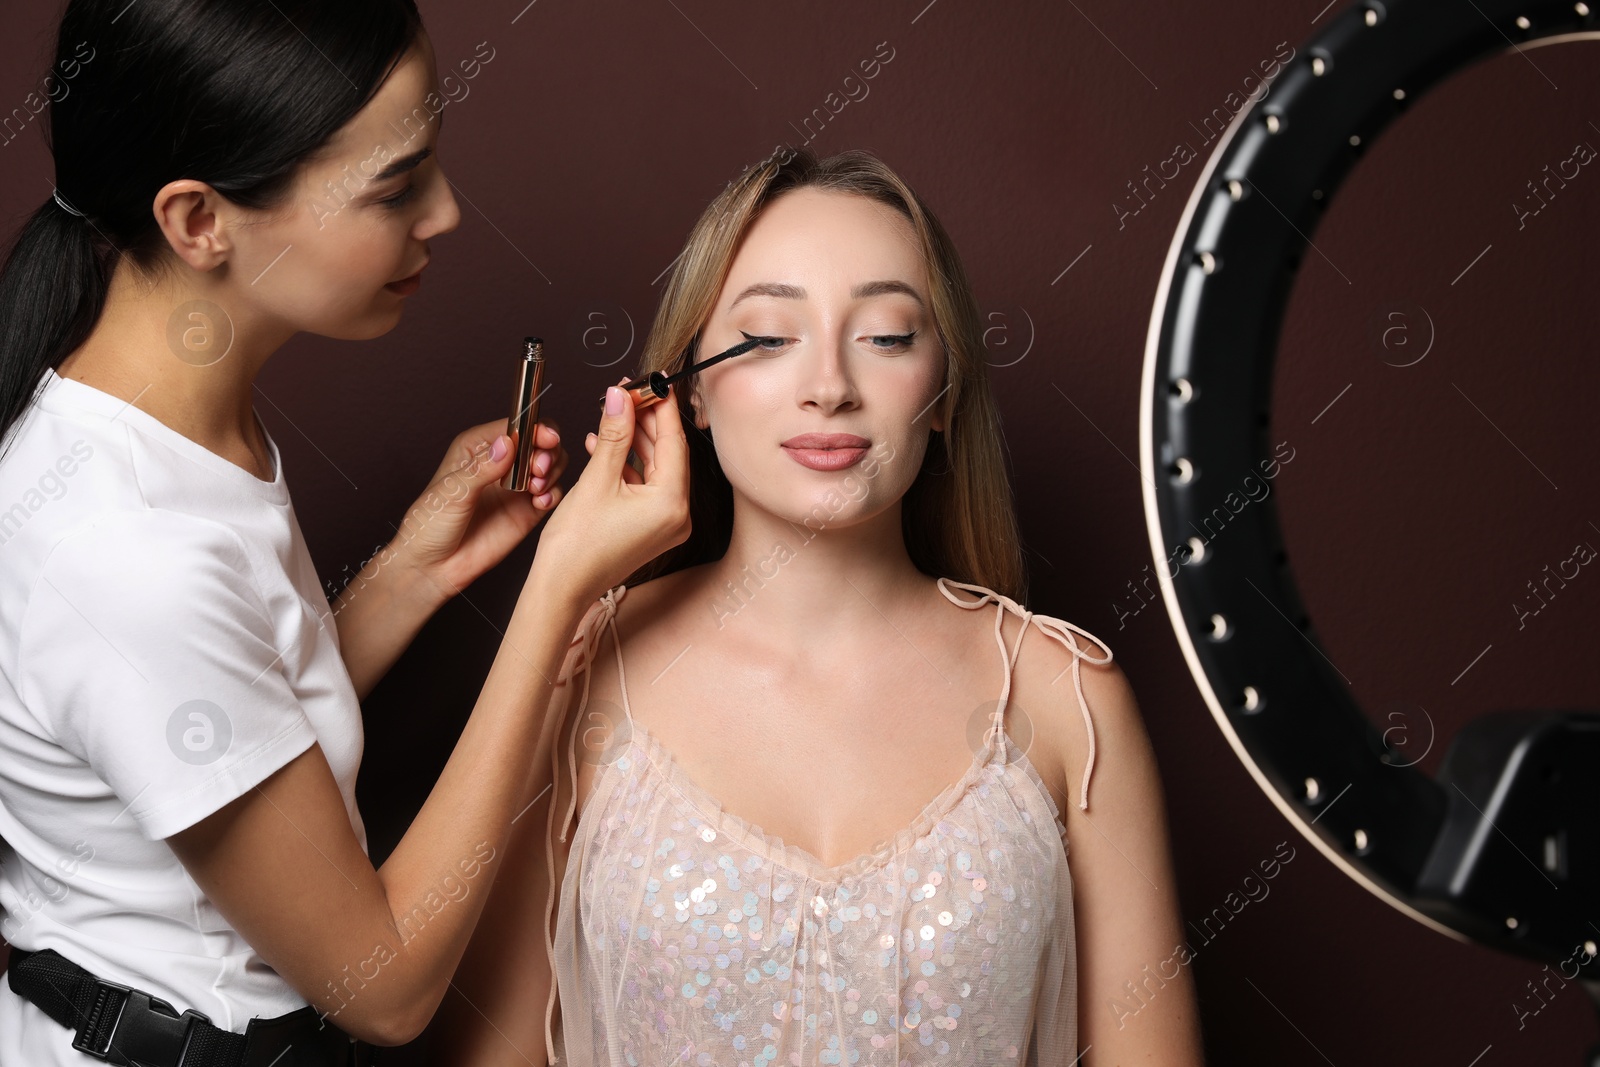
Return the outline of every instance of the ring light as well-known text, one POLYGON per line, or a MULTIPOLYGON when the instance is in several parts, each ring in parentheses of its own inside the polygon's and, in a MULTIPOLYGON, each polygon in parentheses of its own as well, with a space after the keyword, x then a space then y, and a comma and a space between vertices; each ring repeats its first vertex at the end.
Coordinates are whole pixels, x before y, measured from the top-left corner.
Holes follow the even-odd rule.
POLYGON ((1227 540, 1212 545, 1192 536, 1246 474, 1271 469, 1267 430, 1275 349, 1293 277, 1321 213, 1366 146, 1410 103, 1460 69, 1498 51, 1600 37, 1595 12, 1582 2, 1396 0, 1355 4, 1343 11, 1228 125, 1198 178, 1165 261, 1148 334, 1142 380, 1140 446, 1146 519, 1163 597, 1185 659, 1207 705, 1240 760, 1284 816, 1339 869, 1399 911, 1444 934, 1540 960, 1568 962, 1588 980, 1600 978, 1593 916, 1600 886, 1600 715, 1575 711, 1497 712, 1466 725, 1453 740, 1437 779, 1406 763, 1365 716, 1320 648, 1290 572, 1273 493, 1229 517, 1227 540))

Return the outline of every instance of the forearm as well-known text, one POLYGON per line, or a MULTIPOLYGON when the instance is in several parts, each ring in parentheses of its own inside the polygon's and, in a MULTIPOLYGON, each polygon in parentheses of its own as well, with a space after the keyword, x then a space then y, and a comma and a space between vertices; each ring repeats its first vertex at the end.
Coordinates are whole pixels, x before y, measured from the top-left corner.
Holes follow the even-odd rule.
POLYGON ((517 816, 529 804, 528 787, 536 768, 536 752, 548 753, 552 735, 559 724, 549 718, 556 676, 589 601, 540 581, 536 573, 523 590, 473 712, 435 786, 403 838, 378 873, 400 932, 434 901, 446 895, 440 887, 457 886, 457 893, 430 923, 431 936, 407 942, 404 951, 417 957, 410 972, 423 978, 414 989, 418 1017, 428 1019, 437 1008, 462 957, 485 902, 491 881, 498 875, 517 816), (461 861, 475 856, 488 870, 462 889, 461 861), (437 922, 451 912, 450 922, 437 922))
MULTIPOLYGON (((547 822, 552 806, 563 812, 568 804, 566 790, 551 789, 547 756, 542 775, 533 775, 528 791, 528 807, 516 817, 493 889, 487 894, 484 909, 438 1011, 427 1027, 429 1062, 440 1067, 547 1067, 546 1015, 553 979, 545 942, 546 912, 551 883, 546 846, 547 822)), ((558 880, 564 865, 564 845, 556 842, 554 862, 558 880)))
POLYGON ((363 701, 409 645, 429 618, 454 594, 395 558, 387 545, 358 571, 330 607, 337 628, 342 657, 359 699, 363 701))

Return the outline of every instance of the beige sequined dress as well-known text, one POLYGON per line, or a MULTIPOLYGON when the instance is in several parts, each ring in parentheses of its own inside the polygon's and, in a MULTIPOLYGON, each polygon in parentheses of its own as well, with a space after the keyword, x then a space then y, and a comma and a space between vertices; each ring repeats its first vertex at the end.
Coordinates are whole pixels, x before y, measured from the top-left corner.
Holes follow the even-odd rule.
MULTIPOLYGON (((994 718, 970 767, 879 849, 834 867, 723 809, 631 715, 614 615, 627 587, 612 588, 586 614, 562 671, 562 681, 585 676, 576 720, 588 702, 589 665, 603 626, 611 626, 626 725, 607 749, 583 808, 546 935, 555 981, 545 1020, 550 1063, 575 1067, 753 1067, 840 1064, 859 1067, 1032 1064, 1065 1067, 1077 1061, 1077 976, 1072 891, 1064 824, 1034 765, 1003 728, 1016 651, 1030 622, 1072 651, 1074 687, 1090 741, 1079 806, 1086 810, 1094 755, 1093 727, 1083 695, 1075 630, 1112 657, 1105 643, 1068 622, 1026 611, 1013 600, 980 586, 939 578, 940 591, 957 607, 975 610, 993 602, 1003 678, 994 718), (1002 612, 1010 610, 1024 620, 1010 651, 1001 635, 1002 612)), ((574 790, 559 837, 565 841, 576 809, 575 728, 566 756, 574 790)), ((551 805, 549 845, 554 839, 557 805, 551 805)))

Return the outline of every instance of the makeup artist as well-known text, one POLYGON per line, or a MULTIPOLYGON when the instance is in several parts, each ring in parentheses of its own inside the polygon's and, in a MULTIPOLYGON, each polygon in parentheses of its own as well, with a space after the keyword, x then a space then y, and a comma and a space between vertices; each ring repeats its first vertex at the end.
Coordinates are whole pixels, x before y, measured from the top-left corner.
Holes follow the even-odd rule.
MULTIPOLYGON (((553 743, 544 730, 552 683, 586 606, 634 569, 688 537, 688 463, 676 402, 637 413, 613 387, 592 458, 562 501, 566 452, 553 425, 537 427, 539 479, 523 494, 497 484, 512 463, 502 417, 461 431, 392 541, 330 609, 300 533, 277 447, 252 407, 253 382, 268 357, 296 333, 368 340, 393 329, 431 256, 431 240, 455 228, 460 216, 439 162, 436 61, 412 0, 71 0, 46 88, 56 184, 18 234, 0 279, 0 931, 14 947, 0 995, 0 1067, 92 1063, 254 1067, 367 1062, 368 1045, 407 1042, 434 1014, 479 916, 532 769, 553 743), (504 557, 544 519, 538 550, 474 709, 434 789, 391 856, 375 870, 353 794, 364 740, 360 703, 436 609, 504 557), (633 445, 651 460, 624 478, 633 445), (327 211, 329 182, 348 194, 327 211), (401 143, 411 117, 432 117, 401 143)), ((390 424, 357 400, 351 417, 371 423, 368 447, 381 456, 390 424)))

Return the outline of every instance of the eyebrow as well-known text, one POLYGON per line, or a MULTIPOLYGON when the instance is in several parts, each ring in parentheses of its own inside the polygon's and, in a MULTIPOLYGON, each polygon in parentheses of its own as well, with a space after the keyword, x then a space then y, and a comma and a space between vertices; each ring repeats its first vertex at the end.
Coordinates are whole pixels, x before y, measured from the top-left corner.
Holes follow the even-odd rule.
MULTIPOLYGON (((896 280, 882 280, 859 284, 851 290, 851 298, 858 299, 888 294, 904 294, 915 300, 920 306, 924 303, 919 293, 909 284, 896 280)), ((767 296, 786 299, 806 299, 807 293, 803 288, 785 283, 762 282, 749 285, 730 303, 729 310, 748 296, 767 296)))
POLYGON ((380 182, 412 171, 433 153, 431 147, 393 161, 374 176, 373 181, 380 182))

